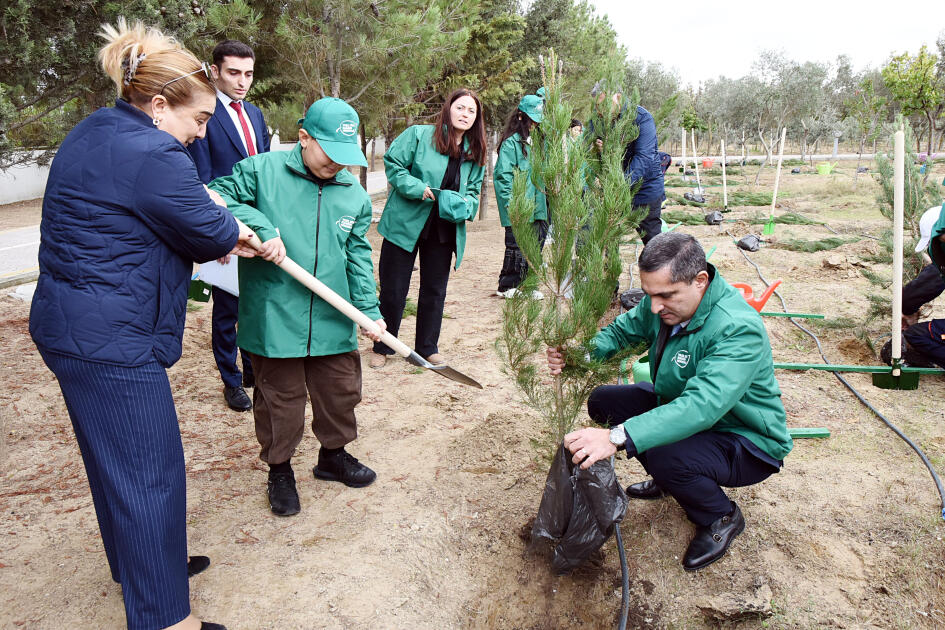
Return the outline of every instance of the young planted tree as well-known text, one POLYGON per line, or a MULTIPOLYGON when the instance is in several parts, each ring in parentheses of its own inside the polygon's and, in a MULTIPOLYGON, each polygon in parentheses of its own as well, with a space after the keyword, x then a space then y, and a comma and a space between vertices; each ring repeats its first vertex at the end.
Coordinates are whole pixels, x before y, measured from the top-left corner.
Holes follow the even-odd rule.
MULTIPOLYGON (((903 283, 913 280, 924 265, 921 253, 913 251, 920 237, 919 222, 922 215, 929 207, 941 203, 941 196, 934 184, 925 183, 921 174, 918 155, 908 148, 914 146, 914 136, 910 124, 900 115, 896 122, 896 128, 903 126, 905 131, 904 180, 904 225, 911 235, 911 239, 906 239, 904 244, 903 283)), ((893 237, 892 230, 894 194, 894 178, 893 157, 887 154, 880 154, 876 156, 877 170, 874 176, 880 187, 877 203, 881 212, 890 222, 890 229, 885 232, 880 240, 881 252, 871 260, 883 264, 885 268, 891 269, 893 256, 893 237)), ((893 279, 887 274, 864 269, 863 273, 872 285, 868 298, 870 305, 866 317, 857 334, 870 345, 871 327, 875 322, 887 322, 892 312, 889 290, 893 279)))
POLYGON ((619 243, 642 218, 631 211, 633 193, 621 167, 625 148, 639 134, 634 122, 636 107, 615 104, 609 95, 593 104, 592 131, 584 141, 571 142, 567 132, 574 109, 561 98, 564 92, 559 62, 552 51, 542 73, 547 92, 542 124, 533 131, 530 153, 532 182, 546 193, 553 237, 542 253, 532 219, 534 201, 527 195, 527 174, 516 173, 509 210, 513 233, 530 267, 527 277, 514 298, 505 301, 503 330, 496 344, 508 372, 514 377, 528 404, 548 420, 550 441, 542 445, 553 449, 570 429, 593 387, 615 380, 623 354, 604 361, 594 360, 587 352, 590 341, 598 331, 601 319, 610 307, 621 270, 619 243), (547 346, 564 348, 568 366, 561 374, 549 379, 543 353, 547 346), (539 288, 546 298, 536 301, 531 292, 539 288))

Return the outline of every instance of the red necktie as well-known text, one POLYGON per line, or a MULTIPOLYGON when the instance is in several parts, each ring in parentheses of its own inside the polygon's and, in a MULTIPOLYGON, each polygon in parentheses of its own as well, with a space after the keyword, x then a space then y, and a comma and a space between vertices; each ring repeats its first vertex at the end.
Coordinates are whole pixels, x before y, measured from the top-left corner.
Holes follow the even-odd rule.
POLYGON ((242 103, 238 101, 231 101, 230 106, 236 110, 243 132, 246 144, 247 154, 252 157, 256 152, 249 127, 242 111, 242 103))

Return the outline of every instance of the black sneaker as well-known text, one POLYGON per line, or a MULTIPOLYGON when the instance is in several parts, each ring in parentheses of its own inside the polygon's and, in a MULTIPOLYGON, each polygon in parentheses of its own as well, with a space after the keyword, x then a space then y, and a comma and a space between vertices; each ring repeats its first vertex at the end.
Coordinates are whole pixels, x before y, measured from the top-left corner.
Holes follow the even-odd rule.
POLYGON ((338 481, 350 487, 360 488, 370 485, 376 478, 376 473, 347 452, 343 450, 332 456, 325 456, 322 450, 319 453, 318 463, 313 469, 314 478, 331 481, 338 481))
POLYGON ((267 486, 267 490, 271 511, 275 514, 281 516, 290 516, 300 512, 300 504, 293 472, 282 472, 276 473, 270 472, 267 486))

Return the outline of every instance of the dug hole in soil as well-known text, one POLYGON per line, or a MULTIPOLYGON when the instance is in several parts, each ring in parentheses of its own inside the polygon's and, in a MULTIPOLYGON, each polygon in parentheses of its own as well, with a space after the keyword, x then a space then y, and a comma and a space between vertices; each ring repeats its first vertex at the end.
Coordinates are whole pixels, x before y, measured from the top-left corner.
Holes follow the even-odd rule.
MULTIPOLYGON (((266 469, 259 461, 251 414, 227 410, 210 348, 210 305, 194 306, 188 315, 182 360, 169 371, 187 459, 189 550, 212 557, 212 568, 190 581, 195 614, 235 629, 474 628, 534 629, 614 627, 621 599, 619 558, 612 538, 593 562, 567 577, 553 577, 545 556, 528 551, 526 525, 537 511, 548 463, 531 440, 543 438, 544 424, 521 400, 495 353, 502 303, 494 294, 503 254, 503 232, 491 205, 487 219, 470 224, 464 264, 450 279, 440 346, 451 365, 482 382, 484 390, 470 389, 394 359, 378 371, 366 367, 370 344, 363 339, 364 397, 358 411, 360 437, 348 450, 377 471, 378 481, 364 490, 315 480, 310 473, 319 446, 309 429, 294 459, 303 512, 289 519, 271 516, 265 496, 266 469)), ((630 628, 938 628, 945 622, 945 534, 934 484, 916 456, 827 372, 777 372, 790 426, 830 428, 828 440, 797 440, 783 471, 761 484, 729 492, 745 513, 747 527, 722 560, 692 575, 683 571, 680 561, 694 529, 674 500, 632 502, 621 527, 631 573, 630 628), (770 607, 761 616, 714 618, 710 604, 721 597, 744 598, 770 589, 770 607)), ((0 514, 0 628, 93 629, 125 627, 120 587, 111 581, 79 452, 56 380, 43 364, 28 336, 28 304, 0 292, 0 514)), ((862 320, 870 288, 858 268, 876 243, 866 238, 828 252, 803 253, 765 248, 752 256, 770 280, 785 280, 780 290, 791 310, 862 320), (839 255, 839 266, 823 266, 826 257, 839 255)), ((846 237, 881 232, 885 223, 874 204, 875 185, 862 176, 855 190, 847 179, 784 175, 780 182, 786 198, 778 212, 790 209, 829 224, 846 237)), ((873 389, 867 374, 847 378, 877 407, 921 445, 942 474, 945 448, 945 378, 923 376, 917 392, 873 389)), ((717 251, 711 259, 728 281, 763 286, 727 235, 761 234, 761 225, 680 226, 717 251)), ((785 319, 766 319, 776 361, 821 362, 813 342, 785 319)), ((849 329, 811 325, 835 363, 877 363, 849 329)), ((776 225, 776 238, 820 239, 832 235, 824 226, 776 225)), ((635 460, 616 462, 622 483, 641 481, 646 475, 635 460)), ((414 317, 405 319, 400 337, 412 346, 414 317)), ((767 208, 740 208, 725 217, 744 218, 767 208)), ((377 262, 380 240, 373 227, 370 234, 377 262)), ((623 250, 628 265, 634 258, 634 245, 623 250)), ((773 171, 761 179, 770 192, 773 171)), ((774 297, 765 310, 781 309, 774 297)))

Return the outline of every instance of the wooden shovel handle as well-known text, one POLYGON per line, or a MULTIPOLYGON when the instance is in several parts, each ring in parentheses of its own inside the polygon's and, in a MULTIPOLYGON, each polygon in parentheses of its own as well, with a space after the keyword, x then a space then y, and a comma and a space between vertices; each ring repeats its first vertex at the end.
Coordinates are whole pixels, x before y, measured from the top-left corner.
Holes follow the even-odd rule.
MULTIPOLYGON (((334 308, 363 328, 373 333, 379 333, 381 341, 402 357, 408 357, 413 352, 409 347, 387 331, 381 331, 375 322, 326 285, 320 281, 287 256, 277 265, 299 282, 328 303, 334 308)), ((249 245, 258 250, 262 247, 262 242, 255 234, 249 241, 249 245)))

